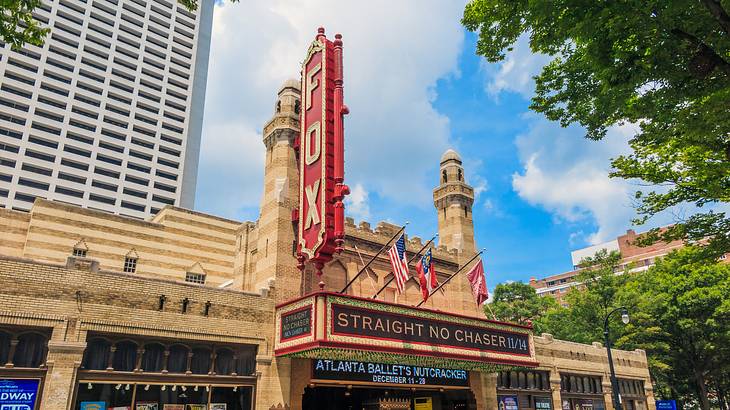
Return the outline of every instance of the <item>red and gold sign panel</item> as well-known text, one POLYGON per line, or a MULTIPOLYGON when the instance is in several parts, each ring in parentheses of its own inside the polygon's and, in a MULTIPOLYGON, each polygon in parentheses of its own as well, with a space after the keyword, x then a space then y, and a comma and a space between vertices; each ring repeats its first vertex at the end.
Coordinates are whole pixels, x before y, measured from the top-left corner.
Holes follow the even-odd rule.
POLYGON ((344 171, 343 123, 342 116, 348 111, 342 102, 342 43, 338 35, 333 43, 324 36, 324 30, 320 29, 315 41, 311 44, 302 67, 302 86, 301 132, 299 146, 300 174, 298 248, 301 263, 307 259, 314 261, 319 271, 323 263, 331 259, 332 254, 340 250, 342 245, 344 220, 343 198, 349 191, 343 183, 344 171))
POLYGON ((446 365, 450 368, 478 369, 493 366, 515 366, 532 367, 537 366, 531 328, 523 326, 417 308, 326 292, 319 292, 301 299, 286 303, 277 307, 277 325, 279 329, 290 333, 279 333, 274 351, 279 355, 337 360, 363 360, 386 363, 425 365, 429 363, 446 365), (291 332, 293 322, 299 327, 291 332))

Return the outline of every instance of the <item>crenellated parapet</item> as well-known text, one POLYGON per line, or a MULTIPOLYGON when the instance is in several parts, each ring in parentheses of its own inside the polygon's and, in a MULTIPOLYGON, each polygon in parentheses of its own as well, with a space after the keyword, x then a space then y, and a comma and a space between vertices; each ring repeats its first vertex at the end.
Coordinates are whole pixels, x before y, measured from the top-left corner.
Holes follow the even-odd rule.
MULTIPOLYGON (((398 230, 400 226, 385 221, 381 221, 376 224, 374 229, 370 222, 360 221, 357 225, 352 217, 347 217, 345 227, 346 236, 345 241, 346 249, 356 244, 362 252, 366 249, 374 253, 387 243, 398 230)), ((437 246, 435 240, 432 246, 432 254, 436 263, 444 263, 450 265, 458 265, 458 251, 455 249, 449 249, 444 245, 437 246)), ((406 250, 411 255, 420 250, 428 240, 417 236, 410 237, 406 233, 406 250)))

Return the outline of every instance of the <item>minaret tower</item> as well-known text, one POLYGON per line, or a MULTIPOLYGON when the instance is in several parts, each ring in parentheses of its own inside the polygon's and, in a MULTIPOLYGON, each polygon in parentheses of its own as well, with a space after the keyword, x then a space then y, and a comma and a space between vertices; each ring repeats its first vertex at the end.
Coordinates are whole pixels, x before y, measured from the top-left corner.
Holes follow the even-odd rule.
POLYGON ((441 157, 439 177, 440 183, 433 193, 434 201, 438 216, 439 245, 445 245, 448 249, 456 248, 459 252, 460 256, 470 258, 476 251, 472 213, 472 207, 474 200, 474 189, 466 183, 461 159, 457 152, 449 148, 441 157))
POLYGON ((272 119, 263 128, 263 142, 266 148, 264 179, 264 187, 258 224, 257 257, 254 277, 250 286, 254 291, 266 287, 271 279, 275 279, 275 286, 278 301, 288 300, 300 295, 301 274, 296 266, 297 262, 293 249, 296 236, 292 222, 292 211, 298 207, 299 174, 294 144, 300 130, 300 84, 298 80, 291 79, 286 81, 279 91, 272 119))

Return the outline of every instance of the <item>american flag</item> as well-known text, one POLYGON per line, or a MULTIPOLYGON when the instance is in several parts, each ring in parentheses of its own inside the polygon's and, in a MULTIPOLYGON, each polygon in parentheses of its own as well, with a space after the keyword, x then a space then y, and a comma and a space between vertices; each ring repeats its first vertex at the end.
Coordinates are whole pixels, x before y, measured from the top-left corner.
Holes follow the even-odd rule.
POLYGON ((403 233, 395 242, 388 252, 397 288, 399 293, 403 293, 405 289, 405 285, 410 277, 405 251, 405 241, 403 233))

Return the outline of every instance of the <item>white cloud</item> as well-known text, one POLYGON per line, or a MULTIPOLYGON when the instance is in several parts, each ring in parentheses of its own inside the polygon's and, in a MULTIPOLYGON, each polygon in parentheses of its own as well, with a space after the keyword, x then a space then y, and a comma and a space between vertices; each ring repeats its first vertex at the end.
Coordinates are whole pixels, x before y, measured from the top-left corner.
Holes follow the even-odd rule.
POLYGON ((486 72, 488 79, 486 87, 489 94, 496 99, 502 91, 516 92, 526 98, 531 98, 534 93, 535 83, 533 77, 539 74, 543 66, 547 64, 551 59, 549 56, 533 53, 529 47, 529 35, 523 34, 515 43, 512 51, 508 53, 504 61, 496 64, 488 64, 486 60, 482 60, 482 69, 486 72))
POLYGON ((368 220, 370 216, 368 193, 365 189, 362 184, 359 183, 351 188, 351 192, 345 199, 345 204, 348 216, 350 216, 359 221, 368 220))
MULTIPOLYGON (((532 117, 528 132, 516 139, 519 156, 524 168, 522 172, 513 174, 513 187, 520 197, 532 204, 541 206, 561 220, 573 223, 593 220, 599 228, 584 239, 591 243, 599 243, 614 237, 623 232, 636 212, 629 200, 634 188, 625 180, 609 178, 610 159, 628 151, 627 141, 635 128, 629 126, 611 128, 602 143, 583 139, 583 131, 578 127, 563 128, 542 118, 532 117)), ((578 238, 572 237, 573 242, 578 238)))
POLYGON ((435 167, 450 138, 448 119, 433 108, 435 82, 440 78, 457 74, 457 59, 463 40, 463 30, 459 23, 463 2, 419 1, 390 2, 385 0, 345 3, 332 0, 305 1, 276 0, 239 3, 225 2, 216 6, 214 21, 197 202, 197 207, 222 216, 256 218, 254 210, 260 199, 264 150, 260 130, 272 114, 277 90, 285 79, 298 76, 301 61, 319 26, 326 27, 331 38, 337 31, 343 33, 345 64, 345 101, 352 113, 346 118, 346 182, 353 187, 361 184, 363 190, 400 203, 426 206, 430 204, 431 182, 421 177, 431 168, 435 167))

